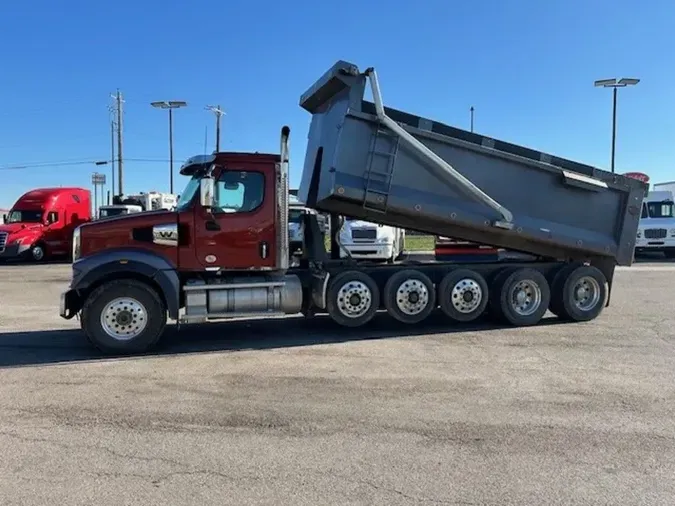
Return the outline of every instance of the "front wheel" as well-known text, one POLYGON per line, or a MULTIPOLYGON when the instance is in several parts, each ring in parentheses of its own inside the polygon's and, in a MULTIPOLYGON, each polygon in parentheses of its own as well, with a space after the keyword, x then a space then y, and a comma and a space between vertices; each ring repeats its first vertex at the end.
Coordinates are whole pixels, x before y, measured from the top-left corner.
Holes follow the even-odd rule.
POLYGON ((128 354, 145 352, 157 343, 165 327, 167 319, 167 312, 164 304, 157 292, 149 285, 140 281, 123 279, 111 281, 103 284, 88 296, 82 309, 82 327, 90 342, 102 352, 113 354, 128 354))
POLYGON ((39 243, 34 245, 30 249, 30 257, 32 261, 37 262, 42 262, 46 255, 46 251, 44 245, 39 243))

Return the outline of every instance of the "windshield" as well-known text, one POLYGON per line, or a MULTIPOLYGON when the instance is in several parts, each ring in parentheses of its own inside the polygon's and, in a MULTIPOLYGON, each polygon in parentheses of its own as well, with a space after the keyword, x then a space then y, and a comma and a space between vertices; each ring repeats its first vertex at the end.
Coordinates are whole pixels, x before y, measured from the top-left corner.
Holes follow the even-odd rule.
POLYGON ((642 218, 650 217, 648 218, 671 218, 675 217, 675 207, 673 203, 669 201, 663 201, 661 202, 648 202, 644 205, 643 203, 642 218))
POLYGON ((127 208, 111 208, 109 209, 100 209, 100 217, 102 218, 116 216, 124 214, 128 214, 128 212, 127 208))
POLYGON ((194 196, 199 190, 200 184, 201 175, 194 175, 187 184, 184 190, 181 194, 176 206, 176 211, 183 211, 188 208, 194 196))
POLYGON ((7 223, 42 223, 42 211, 30 211, 12 210, 7 216, 7 223))
POLYGON ((289 222, 292 223, 299 223, 302 221, 303 211, 298 209, 290 209, 289 212, 289 222))

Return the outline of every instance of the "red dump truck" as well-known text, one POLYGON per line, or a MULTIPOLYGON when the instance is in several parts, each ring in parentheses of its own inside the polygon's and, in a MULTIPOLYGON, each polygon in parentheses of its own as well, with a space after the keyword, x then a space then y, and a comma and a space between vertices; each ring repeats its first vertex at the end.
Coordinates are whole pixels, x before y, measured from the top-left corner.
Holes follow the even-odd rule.
POLYGON ((71 254, 73 233, 75 228, 91 219, 90 193, 87 189, 72 187, 34 189, 21 196, 6 215, 0 228, 0 260, 16 259, 40 262, 50 258, 67 257, 71 254))
POLYGON ((187 323, 290 314, 328 314, 339 326, 358 327, 367 324, 380 309, 406 325, 418 324, 439 306, 450 322, 473 322, 487 311, 505 323, 518 326, 536 325, 548 309, 563 320, 586 321, 596 318, 608 302, 615 265, 631 265, 644 188, 643 182, 462 130, 396 110, 384 108, 375 71, 339 61, 302 96, 299 104, 312 115, 299 198, 310 209, 331 214, 331 248, 327 253, 315 213, 304 213, 303 254, 295 266, 289 266, 288 204, 289 128, 282 128, 280 154, 226 152, 192 157, 181 167, 181 174, 190 178, 175 209, 146 212, 87 223, 74 232, 71 286, 61 295, 60 315, 67 319, 80 315, 82 329, 90 342, 103 351, 117 354, 143 352, 159 341, 169 317, 187 323), (532 260, 493 260, 470 263, 434 261, 378 265, 340 257, 339 230, 345 216, 531 254, 532 260), (373 93, 374 103, 363 100, 367 82, 373 93))

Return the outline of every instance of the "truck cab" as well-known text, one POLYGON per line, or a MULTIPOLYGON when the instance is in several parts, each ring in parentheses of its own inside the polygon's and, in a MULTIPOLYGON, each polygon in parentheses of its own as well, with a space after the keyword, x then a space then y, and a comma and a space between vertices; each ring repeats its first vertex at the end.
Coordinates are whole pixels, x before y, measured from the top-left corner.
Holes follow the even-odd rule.
POLYGON ((635 254, 646 252, 663 252, 666 258, 675 258, 675 219, 674 196, 672 191, 657 190, 648 192, 642 204, 642 211, 638 227, 635 254))
POLYGON ((44 188, 30 191, 20 197, 5 217, 0 228, 0 259, 25 259, 39 262, 51 257, 68 256, 72 248, 71 238, 76 227, 91 219, 90 194, 88 190, 80 188, 44 188))

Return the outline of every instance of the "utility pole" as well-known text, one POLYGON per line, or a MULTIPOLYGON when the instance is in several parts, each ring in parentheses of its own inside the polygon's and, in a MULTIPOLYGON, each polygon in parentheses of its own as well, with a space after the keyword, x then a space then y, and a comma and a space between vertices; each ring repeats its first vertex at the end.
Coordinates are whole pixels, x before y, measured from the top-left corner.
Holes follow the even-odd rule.
MULTIPOLYGON (((119 195, 123 195, 123 116, 122 105, 124 102, 122 95, 117 88, 116 94, 110 96, 115 99, 115 107, 117 118, 116 127, 117 125, 117 155, 118 175, 119 195)), ((113 195, 114 193, 114 186, 113 188, 113 195)))
POLYGON ((156 108, 169 110, 169 139, 170 161, 169 171, 170 179, 170 193, 173 194, 173 117, 172 110, 178 108, 187 106, 187 102, 183 101, 158 101, 150 103, 150 105, 156 108))
POLYGON ((474 130, 474 108, 472 105, 470 108, 470 130, 473 134, 474 130))
POLYGON ((216 106, 209 105, 204 108, 213 112, 216 116, 216 152, 220 151, 220 131, 221 116, 227 114, 221 109, 220 105, 216 106))
POLYGON ((111 186, 112 194, 115 195, 115 123, 114 119, 110 122, 111 132, 111 186))

